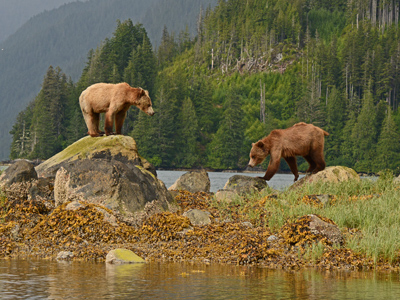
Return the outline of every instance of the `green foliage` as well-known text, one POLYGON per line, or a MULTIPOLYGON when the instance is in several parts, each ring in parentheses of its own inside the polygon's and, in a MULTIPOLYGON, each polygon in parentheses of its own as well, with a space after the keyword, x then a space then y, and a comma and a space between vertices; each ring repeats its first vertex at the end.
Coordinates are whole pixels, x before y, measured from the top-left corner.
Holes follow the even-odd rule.
POLYGON ((399 146, 397 142, 400 123, 399 111, 400 65, 399 29, 395 22, 365 13, 361 5, 347 5, 347 1, 324 1, 252 0, 244 1, 228 0, 219 2, 215 9, 202 10, 197 20, 197 38, 191 39, 188 29, 177 34, 164 27, 160 44, 154 52, 144 27, 129 20, 117 23, 113 36, 104 40, 100 47, 89 52, 86 66, 79 81, 75 84, 60 78, 64 87, 56 92, 48 75, 42 90, 31 105, 20 114, 11 132, 13 136, 12 157, 40 155, 46 157, 82 136, 86 131, 77 100, 81 91, 94 82, 114 82, 125 81, 134 86, 140 86, 149 90, 156 113, 151 119, 136 109, 129 109, 122 132, 131 134, 136 139, 140 153, 156 165, 162 167, 192 167, 205 166, 218 169, 238 169, 246 165, 251 144, 277 128, 286 128, 299 121, 312 123, 323 128, 331 134, 325 138, 325 154, 328 165, 345 165, 363 172, 375 172, 385 168, 395 170, 399 167, 398 158, 399 146), (59 118, 46 124, 37 111, 59 118), (32 139, 38 140, 32 149, 32 139))

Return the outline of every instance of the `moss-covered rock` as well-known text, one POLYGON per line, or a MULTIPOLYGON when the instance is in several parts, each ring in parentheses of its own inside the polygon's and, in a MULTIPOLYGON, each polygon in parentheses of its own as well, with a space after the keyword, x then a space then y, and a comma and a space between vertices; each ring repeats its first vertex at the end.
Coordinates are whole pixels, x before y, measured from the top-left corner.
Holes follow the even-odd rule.
POLYGON ((127 249, 114 249, 116 250, 112 250, 107 254, 106 258, 106 262, 109 263, 117 264, 128 263, 142 263, 146 262, 140 257, 133 252, 127 249))
POLYGON ((138 154, 135 141, 130 137, 117 135, 96 138, 85 137, 43 163, 36 168, 40 176, 51 177, 55 176, 54 189, 55 204, 57 206, 67 202, 79 200, 102 205, 112 210, 115 215, 129 224, 136 225, 143 219, 142 213, 149 202, 159 207, 156 211, 164 211, 169 209, 169 203, 173 201, 172 197, 165 187, 164 183, 157 179, 154 167, 138 154))
POLYGON ((39 177, 55 177, 57 170, 64 164, 80 160, 96 160, 103 159, 111 161, 118 161, 131 167, 136 166, 144 169, 156 176, 156 172, 154 167, 147 160, 140 156, 137 150, 137 146, 135 141, 132 137, 119 135, 113 135, 93 138, 89 136, 83 138, 77 141, 62 151, 42 163, 36 167, 36 171, 39 177))

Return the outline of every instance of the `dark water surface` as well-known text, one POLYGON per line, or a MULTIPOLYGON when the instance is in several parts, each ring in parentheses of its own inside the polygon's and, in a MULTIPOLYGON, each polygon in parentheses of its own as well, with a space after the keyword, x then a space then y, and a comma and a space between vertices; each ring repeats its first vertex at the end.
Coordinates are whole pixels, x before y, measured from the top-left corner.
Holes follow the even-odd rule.
MULTIPOLYGON (((208 172, 211 184, 210 192, 215 192, 223 188, 225 184, 229 178, 235 175, 242 175, 254 177, 258 176, 262 177, 265 173, 243 173, 221 172, 208 172)), ((279 190, 283 190, 293 184, 294 180, 294 174, 275 174, 271 180, 267 182, 269 186, 275 189, 279 190)), ((182 175, 188 171, 175 171, 157 170, 158 178, 162 180, 168 188, 182 175)), ((305 176, 304 175, 300 175, 299 179, 305 176)))
POLYGON ((153 263, 126 265, 111 265, 103 263, 12 260, 0 260, 0 299, 7 299, 400 299, 400 282, 398 273, 331 272, 310 270, 296 271, 292 272, 257 268, 225 265, 197 265, 173 263, 153 263))

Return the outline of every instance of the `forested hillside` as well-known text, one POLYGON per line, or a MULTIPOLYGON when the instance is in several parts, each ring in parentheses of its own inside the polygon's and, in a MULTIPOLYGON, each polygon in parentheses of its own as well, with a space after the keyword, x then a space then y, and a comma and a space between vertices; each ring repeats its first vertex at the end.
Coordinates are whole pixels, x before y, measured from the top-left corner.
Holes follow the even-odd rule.
POLYGON ((28 108, 21 112, 12 130, 13 140, 10 157, 47 158, 85 134, 86 130, 79 108, 78 99, 80 92, 94 82, 126 82, 149 89, 157 115, 151 118, 133 108, 129 112, 123 131, 136 139, 140 153, 158 167, 208 167, 218 169, 233 169, 246 167, 251 144, 266 135, 274 128, 286 128, 300 121, 312 123, 323 128, 331 134, 326 139, 326 160, 328 165, 347 165, 361 172, 375 172, 387 168, 397 171, 400 160, 399 74, 400 66, 399 1, 339 0, 334 2, 321 0, 246 0, 219 0, 216 9, 203 9, 197 21, 197 36, 193 39, 185 30, 174 36, 165 27, 160 44, 154 54, 145 27, 128 21, 119 23, 112 37, 89 53, 87 63, 78 82, 70 82, 60 69, 49 68, 41 91, 28 108), (46 122, 40 122, 40 114, 46 110, 46 122))
POLYGON ((129 18, 135 23, 143 23, 149 30, 149 37, 153 44, 159 44, 164 25, 177 33, 186 28, 193 39, 196 31, 197 17, 201 7, 205 8, 216 3, 216 0, 198 0, 194 1, 176 0, 89 0, 84 2, 80 1, 66 4, 57 9, 43 12, 32 18, 14 34, 0 44, 0 108, 0 158, 4 159, 8 156, 11 139, 9 134, 18 112, 25 108, 40 90, 40 85, 47 68, 51 65, 61 67, 65 73, 75 81, 79 78, 86 61, 88 51, 100 45, 101 41, 112 36, 118 20, 125 20, 129 18))

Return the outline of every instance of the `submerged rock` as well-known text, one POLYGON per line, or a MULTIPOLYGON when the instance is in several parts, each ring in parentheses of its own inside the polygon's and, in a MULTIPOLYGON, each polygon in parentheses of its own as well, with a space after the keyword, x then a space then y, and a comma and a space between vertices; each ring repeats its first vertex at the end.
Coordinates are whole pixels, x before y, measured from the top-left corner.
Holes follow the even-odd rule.
POLYGON ((68 251, 62 251, 57 254, 56 260, 71 260, 74 256, 74 254, 72 252, 68 251))
POLYGON ((169 187, 169 190, 184 190, 188 191, 192 193, 203 192, 210 192, 210 180, 208 174, 204 169, 199 171, 191 171, 186 173, 179 177, 173 185, 169 187))
POLYGON ((3 172, 0 177, 0 186, 9 186, 14 183, 24 182, 34 180, 36 180, 38 177, 37 173, 33 164, 27 161, 23 160, 19 160, 14 163, 3 172))
POLYGON ((131 263, 143 263, 146 261, 140 257, 133 252, 129 250, 125 249, 114 249, 116 250, 112 250, 107 254, 106 259, 106 263, 116 264, 131 263))

